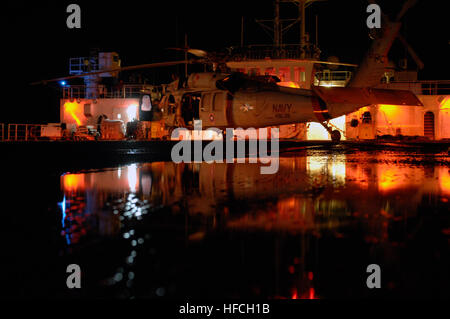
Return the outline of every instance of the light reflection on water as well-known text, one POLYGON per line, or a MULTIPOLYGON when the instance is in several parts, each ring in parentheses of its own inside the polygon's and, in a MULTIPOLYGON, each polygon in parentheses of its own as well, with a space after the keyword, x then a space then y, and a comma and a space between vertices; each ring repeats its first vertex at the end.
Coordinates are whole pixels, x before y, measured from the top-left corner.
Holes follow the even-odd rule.
MULTIPOLYGON (((279 172, 273 175, 261 175, 259 164, 176 164, 169 162, 134 164, 118 168, 61 175, 61 187, 64 194, 62 230, 68 246, 79 245, 82 257, 83 247, 96 238, 103 246, 105 238, 120 239, 119 249, 103 257, 114 269, 92 280, 121 297, 157 297, 166 296, 304 298, 363 297, 371 294, 365 286, 365 267, 371 263, 379 263, 386 272, 383 282, 390 292, 418 295, 428 284, 440 293, 441 287, 433 281, 420 281, 422 269, 440 272, 429 265, 438 262, 448 266, 449 226, 450 169, 445 156, 438 159, 409 156, 400 153, 364 152, 351 153, 306 150, 280 159, 279 172), (418 244, 429 248, 411 252, 418 244), (407 263, 420 261, 415 267, 407 263), (429 257, 427 249, 436 255, 429 257), (401 266, 409 269, 403 274, 401 266)), ((88 264, 96 261, 86 258, 88 264)))

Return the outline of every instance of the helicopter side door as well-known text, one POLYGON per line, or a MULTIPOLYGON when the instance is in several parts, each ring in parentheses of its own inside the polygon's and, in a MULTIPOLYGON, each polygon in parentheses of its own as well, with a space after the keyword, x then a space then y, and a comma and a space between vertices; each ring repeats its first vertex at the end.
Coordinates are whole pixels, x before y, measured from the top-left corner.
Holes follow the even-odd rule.
POLYGON ((181 115, 187 127, 193 126, 195 120, 199 119, 199 111, 201 98, 201 94, 199 93, 187 93, 183 95, 181 102, 181 115))
POLYGON ((203 127, 211 127, 226 128, 228 123, 226 115, 227 107, 229 107, 228 102, 228 96, 227 92, 221 91, 211 91, 209 92, 204 92, 202 95, 200 111, 200 117, 202 120, 203 127))
POLYGON ((174 95, 170 94, 170 95, 163 96, 160 102, 159 106, 163 114, 163 117, 167 126, 171 126, 175 124, 175 120, 177 111, 177 104, 174 95))

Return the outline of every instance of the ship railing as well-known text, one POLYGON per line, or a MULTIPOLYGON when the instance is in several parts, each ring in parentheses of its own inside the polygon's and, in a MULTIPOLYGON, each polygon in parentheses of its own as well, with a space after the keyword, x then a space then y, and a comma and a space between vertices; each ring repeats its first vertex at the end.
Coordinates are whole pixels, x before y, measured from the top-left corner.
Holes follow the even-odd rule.
POLYGON ((96 59, 92 60, 94 59, 87 57, 79 57, 75 58, 70 58, 69 63, 69 74, 74 75, 79 75, 87 72, 91 72, 98 71, 98 64, 96 59))
POLYGON ((446 95, 450 94, 450 80, 424 80, 420 81, 393 81, 389 83, 383 83, 377 86, 379 88, 392 89, 407 90, 411 91, 416 94, 423 95, 446 95))
POLYGON ((322 71, 324 72, 319 72, 315 73, 314 78, 314 85, 317 86, 339 86, 343 87, 344 86, 348 83, 352 76, 352 72, 350 71, 322 71))
POLYGON ((303 47, 298 44, 283 44, 278 47, 276 47, 269 45, 262 45, 256 44, 243 47, 237 47, 232 49, 230 53, 231 59, 235 61, 271 58, 276 59, 299 59, 310 58, 319 59, 320 51, 315 45, 311 44, 304 45, 303 47))
POLYGON ((146 89, 150 89, 154 86, 145 85, 125 84, 121 87, 111 88, 107 88, 106 86, 100 85, 95 89, 91 88, 88 88, 84 85, 76 85, 64 86, 62 89, 62 95, 63 99, 91 98, 132 98, 139 97, 142 90, 146 89))
MULTIPOLYGON (((23 141, 36 140, 41 137, 41 128, 46 125, 40 124, 7 124, 7 132, 6 141, 23 141)), ((2 135, 3 138, 3 132, 2 135)))
POLYGON ((352 75, 352 71, 324 71, 322 72, 316 72, 315 74, 315 78, 319 81, 345 81, 350 79, 352 75))
POLYGON ((85 86, 83 85, 72 85, 70 86, 66 86, 62 88, 62 97, 65 99, 80 98, 84 98, 85 94, 85 86))

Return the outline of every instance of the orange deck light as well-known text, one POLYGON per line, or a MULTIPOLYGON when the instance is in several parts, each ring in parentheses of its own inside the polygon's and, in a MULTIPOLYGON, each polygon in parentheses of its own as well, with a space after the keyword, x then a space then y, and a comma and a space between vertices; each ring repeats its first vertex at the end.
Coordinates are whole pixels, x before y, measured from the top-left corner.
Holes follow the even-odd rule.
POLYGON ((69 113, 76 122, 77 126, 81 126, 81 122, 78 116, 75 114, 78 109, 79 111, 79 104, 75 102, 66 102, 64 105, 65 111, 69 113))
POLYGON ((440 104, 440 109, 442 110, 446 109, 446 110, 450 109, 450 97, 446 97, 440 104))
POLYGON ((62 176, 63 182, 63 187, 64 191, 69 191, 84 190, 85 185, 84 180, 84 175, 82 174, 66 174, 62 176))

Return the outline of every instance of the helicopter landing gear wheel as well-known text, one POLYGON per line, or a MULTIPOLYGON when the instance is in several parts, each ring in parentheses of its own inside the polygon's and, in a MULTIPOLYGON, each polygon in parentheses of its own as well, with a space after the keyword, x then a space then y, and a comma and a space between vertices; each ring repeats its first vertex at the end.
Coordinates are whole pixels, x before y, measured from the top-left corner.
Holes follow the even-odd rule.
POLYGON ((326 122, 321 122, 321 125, 327 130, 330 135, 331 139, 333 143, 339 143, 341 139, 341 134, 339 130, 333 130, 332 125, 330 125, 328 121, 324 121, 326 122))
POLYGON ((331 140, 336 143, 339 143, 341 139, 341 134, 338 130, 334 130, 330 133, 331 137, 331 140))

